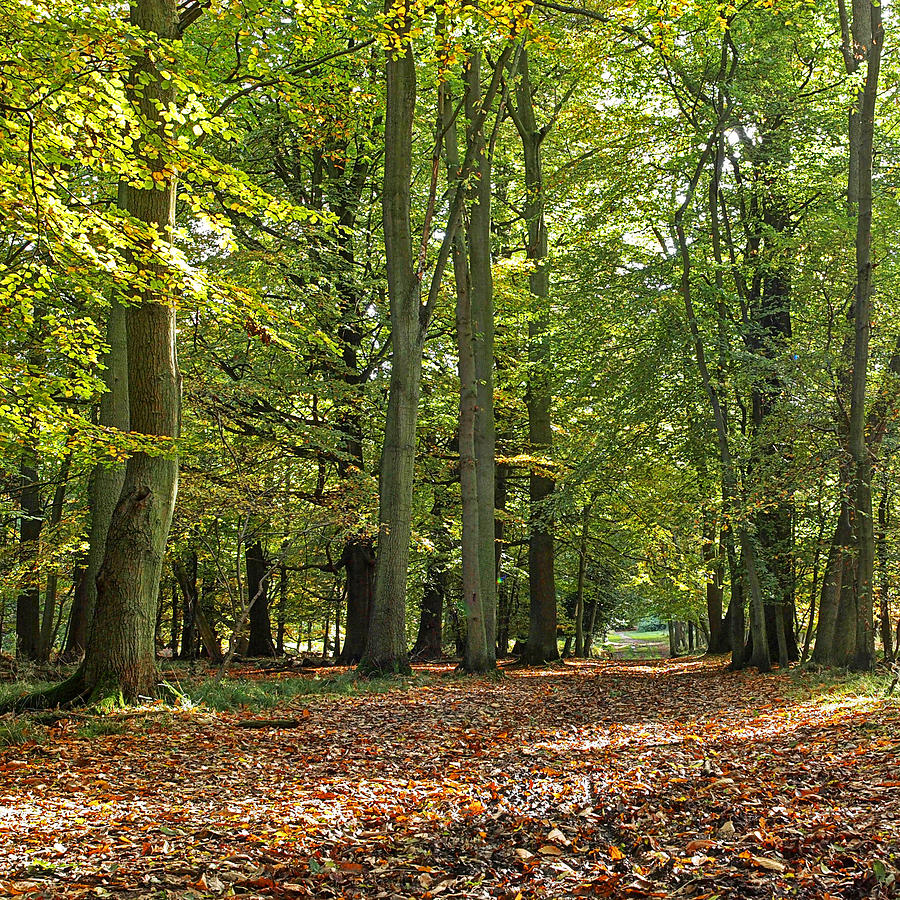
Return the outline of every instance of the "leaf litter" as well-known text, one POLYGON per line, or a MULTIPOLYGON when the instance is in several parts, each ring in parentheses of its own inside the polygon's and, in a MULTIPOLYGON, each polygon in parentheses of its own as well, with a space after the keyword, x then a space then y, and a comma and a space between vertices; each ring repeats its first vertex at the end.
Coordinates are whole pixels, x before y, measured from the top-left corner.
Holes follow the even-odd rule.
POLYGON ((306 698, 305 708, 284 707, 290 719, 273 719, 270 727, 235 727, 256 715, 183 709, 126 721, 128 727, 87 737, 79 720, 62 718, 47 729, 47 738, 0 750, 0 896, 44 898, 133 897, 371 898, 375 900, 479 898, 680 897, 697 899, 798 897, 831 900, 895 896, 900 857, 897 749, 900 745, 900 711, 892 702, 823 706, 800 697, 790 676, 726 672, 720 660, 587 662, 542 669, 512 669, 496 680, 458 678, 448 666, 404 691, 373 695, 306 698))

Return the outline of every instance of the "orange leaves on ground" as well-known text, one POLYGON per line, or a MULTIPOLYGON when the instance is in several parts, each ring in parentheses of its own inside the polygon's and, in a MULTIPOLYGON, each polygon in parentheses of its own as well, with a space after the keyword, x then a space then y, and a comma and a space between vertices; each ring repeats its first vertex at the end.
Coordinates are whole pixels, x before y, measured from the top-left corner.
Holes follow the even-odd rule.
POLYGON ((0 895, 76 899, 99 896, 378 898, 545 900, 568 897, 803 898, 891 897, 896 885, 900 799, 896 766, 900 713, 892 703, 822 709, 792 697, 790 677, 727 673, 719 663, 690 660, 677 662, 591 663, 509 671, 501 681, 461 680, 433 665, 424 684, 384 695, 310 698, 308 708, 279 711, 303 720, 303 728, 235 728, 235 717, 188 709, 171 713, 171 721, 130 719, 121 732, 84 737, 79 720, 60 720, 43 742, 0 750, 0 895))

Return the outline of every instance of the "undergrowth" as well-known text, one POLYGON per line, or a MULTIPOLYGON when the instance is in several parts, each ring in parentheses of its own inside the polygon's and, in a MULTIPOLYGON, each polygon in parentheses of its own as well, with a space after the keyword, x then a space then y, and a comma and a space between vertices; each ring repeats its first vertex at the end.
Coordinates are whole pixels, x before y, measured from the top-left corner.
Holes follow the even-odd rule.
POLYGON ((268 709, 288 704, 297 698, 315 695, 346 695, 379 694, 398 689, 402 690, 423 682, 422 676, 392 676, 364 679, 349 673, 319 678, 292 677, 260 680, 226 679, 218 683, 206 681, 185 691, 186 696, 193 702, 221 711, 243 708, 254 710, 268 709))
POLYGON ((895 704, 900 703, 900 688, 896 689, 892 695, 887 694, 895 674, 887 668, 880 668, 874 672, 855 672, 839 669, 795 668, 791 673, 795 689, 802 699, 817 706, 830 707, 862 706, 887 702, 895 704))
POLYGON ((41 729, 36 728, 32 722, 26 718, 18 717, 0 720, 0 749, 18 746, 32 742, 40 742, 44 736, 41 729))

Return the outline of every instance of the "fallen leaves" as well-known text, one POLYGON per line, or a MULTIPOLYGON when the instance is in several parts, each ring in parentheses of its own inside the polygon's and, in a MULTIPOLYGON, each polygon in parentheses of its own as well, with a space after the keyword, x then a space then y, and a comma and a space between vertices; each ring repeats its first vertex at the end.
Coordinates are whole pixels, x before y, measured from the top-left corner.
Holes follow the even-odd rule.
POLYGON ((438 675, 402 694, 311 699, 308 709, 283 709, 304 728, 234 727, 253 718, 183 710, 149 728, 135 719, 124 733, 81 737, 77 720, 58 719, 48 730, 46 743, 7 748, 0 757, 0 895, 75 899, 106 896, 346 898, 350 900, 605 897, 835 898, 888 897, 896 890, 899 804, 894 758, 900 721, 896 705, 828 710, 785 698, 787 677, 726 673, 719 665, 682 663, 584 664, 547 670, 518 670, 497 681, 445 679, 438 675))

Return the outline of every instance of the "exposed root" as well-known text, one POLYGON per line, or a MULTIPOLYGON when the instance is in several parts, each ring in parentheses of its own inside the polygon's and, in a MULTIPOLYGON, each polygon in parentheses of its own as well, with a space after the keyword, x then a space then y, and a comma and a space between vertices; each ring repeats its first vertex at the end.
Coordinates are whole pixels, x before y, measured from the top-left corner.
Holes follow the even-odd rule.
POLYGON ((55 709, 63 706, 80 704, 85 702, 88 692, 82 667, 66 680, 50 688, 28 694, 21 697, 15 698, 0 706, 0 713, 13 712, 22 712, 30 710, 38 710, 55 709))
POLYGON ((392 659, 381 661, 368 658, 363 658, 359 663, 355 672, 361 677, 381 677, 395 675, 412 675, 412 670, 408 658, 400 659, 392 659))

